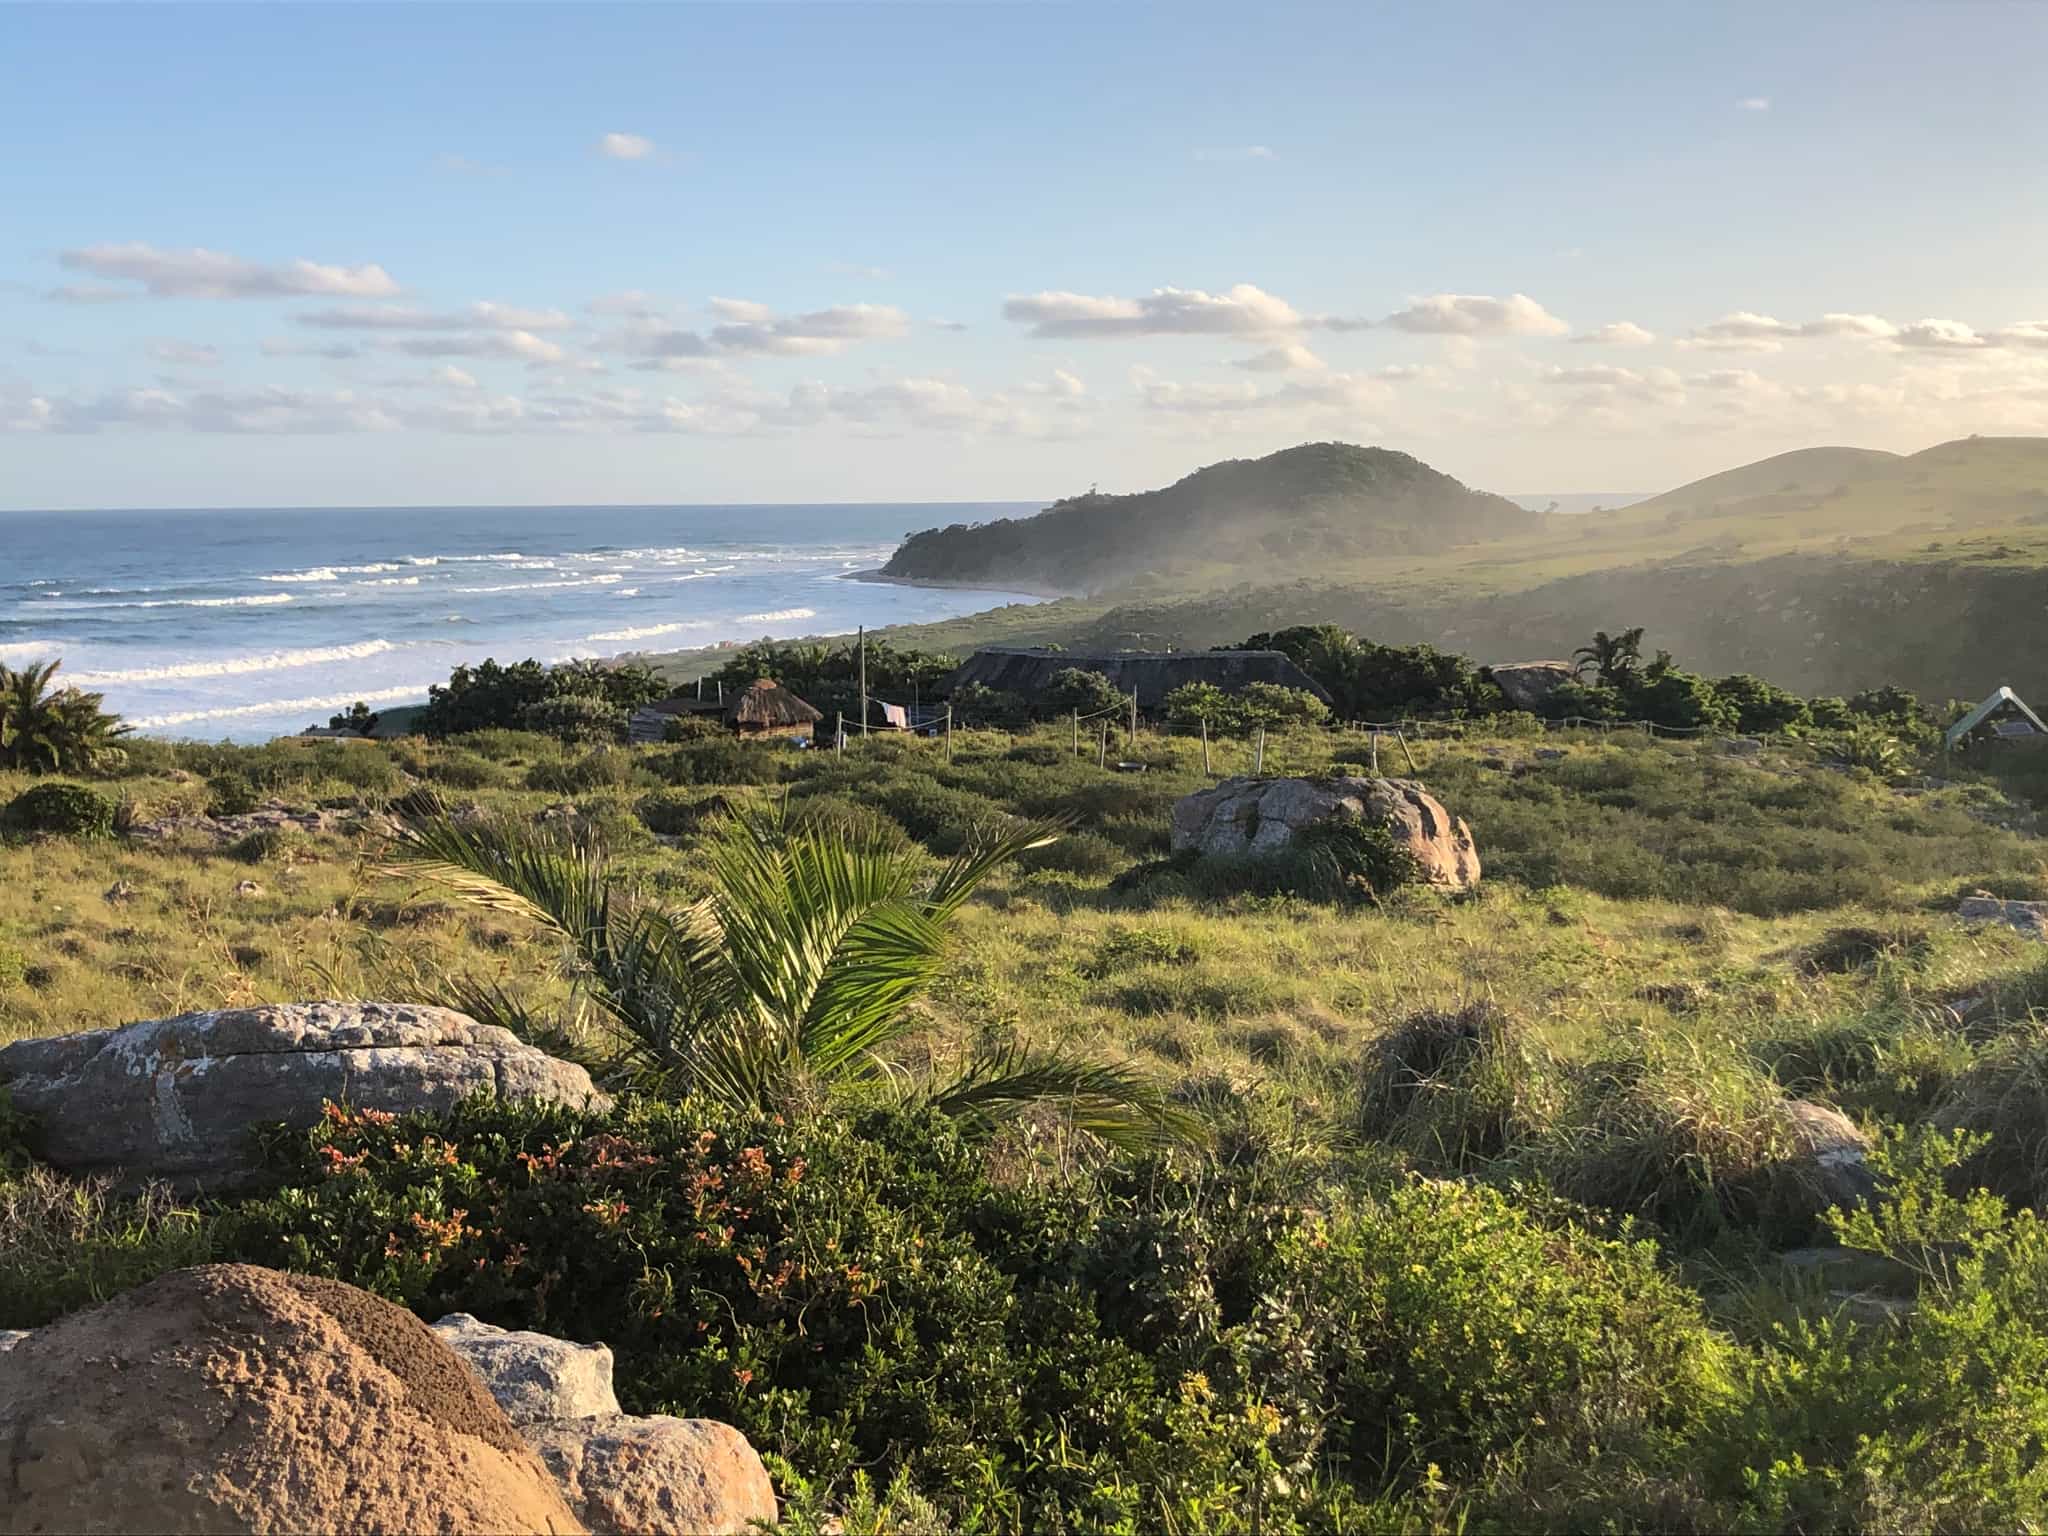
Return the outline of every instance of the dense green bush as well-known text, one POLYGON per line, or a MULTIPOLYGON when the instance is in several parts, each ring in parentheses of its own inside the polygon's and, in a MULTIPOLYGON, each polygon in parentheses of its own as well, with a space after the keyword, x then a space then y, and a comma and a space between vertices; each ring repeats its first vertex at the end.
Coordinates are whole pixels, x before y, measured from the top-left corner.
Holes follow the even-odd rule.
POLYGON ((779 783, 790 754, 780 742, 748 742, 732 736, 722 736, 659 753, 646 760, 646 765, 657 778, 670 785, 743 786, 779 783))
POLYGON ((522 729, 550 736, 566 744, 616 743, 625 740, 627 714, 598 694, 561 694, 522 706, 517 722, 522 729))
POLYGON ((552 700, 573 697, 597 699, 621 717, 668 694, 668 686, 643 665, 576 662, 550 667, 530 659, 508 666, 489 658, 477 665, 456 667, 447 682, 429 688, 429 702, 420 712, 415 725, 422 734, 438 737, 495 728, 527 728, 526 711, 552 700))
POLYGON ((65 782, 39 783, 12 798, 1 817, 9 830, 25 833, 41 833, 87 837, 111 836, 119 809, 112 799, 86 786, 65 782))
POLYGON ((556 794, 584 794, 595 790, 627 787, 636 782, 640 763, 633 753, 622 748, 609 746, 598 748, 573 761, 537 763, 527 771, 526 780, 527 788, 556 794))
POLYGON ((1767 734, 1795 731, 1812 723, 1812 713, 1806 701, 1751 674, 1736 674, 1717 680, 1713 685, 1715 694, 1735 711, 1734 728, 1746 733, 1767 734))
POLYGON ((209 814, 219 817, 245 815, 256 810, 261 798, 257 788, 247 774, 238 772, 224 772, 213 775, 207 782, 209 814))

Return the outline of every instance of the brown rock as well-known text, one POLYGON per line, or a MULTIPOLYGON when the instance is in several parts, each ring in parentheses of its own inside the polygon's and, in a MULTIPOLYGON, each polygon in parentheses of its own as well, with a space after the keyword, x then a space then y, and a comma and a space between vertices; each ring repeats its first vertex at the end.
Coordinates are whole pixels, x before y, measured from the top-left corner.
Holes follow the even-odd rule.
POLYGON ((580 1532, 545 1468, 461 1361, 411 1314, 351 1286, 241 1265, 214 1265, 175 1272, 106 1304, 36 1330, 10 1351, 0 1377, 1 1532, 580 1532))
POLYGON ((774 1523, 778 1512, 771 1482, 759 1456, 738 1430, 716 1421, 614 1414, 527 1424, 523 1430, 555 1476, 567 1501, 592 1533, 609 1536, 723 1536, 750 1531, 755 1521, 774 1523))
POLYGON ((1536 711, 1558 687, 1576 678, 1576 670, 1572 663, 1559 660, 1536 661, 1494 664, 1486 670, 1514 710, 1536 711))

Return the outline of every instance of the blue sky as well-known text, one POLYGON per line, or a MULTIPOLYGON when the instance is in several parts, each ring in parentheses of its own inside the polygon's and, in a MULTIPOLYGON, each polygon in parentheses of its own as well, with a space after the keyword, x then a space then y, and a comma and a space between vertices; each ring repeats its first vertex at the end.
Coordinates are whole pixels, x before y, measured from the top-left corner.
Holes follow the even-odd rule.
POLYGON ((1404 448, 1471 482, 1510 492, 1645 489, 1817 441, 1912 449, 1967 432, 2048 431, 2048 91, 2048 6, 1866 3, 1753 6, 970 5, 4 7, 0 23, 0 506, 1007 498, 1155 484, 1211 460, 1332 436, 1404 448))

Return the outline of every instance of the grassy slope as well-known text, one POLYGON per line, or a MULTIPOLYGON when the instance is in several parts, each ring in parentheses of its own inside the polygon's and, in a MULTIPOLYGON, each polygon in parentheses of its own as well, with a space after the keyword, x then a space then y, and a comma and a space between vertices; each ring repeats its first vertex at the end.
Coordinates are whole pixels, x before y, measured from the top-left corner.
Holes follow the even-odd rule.
MULTIPOLYGON (((887 632, 902 643, 963 652, 983 643, 1050 643, 1118 648, 1213 645, 1294 622, 1337 621, 1386 641, 1430 640, 1490 661, 1567 654, 1594 629, 1643 624, 1689 666, 1714 674, 1751 670, 1802 692, 1848 692, 1893 681, 1929 697, 1980 696, 2001 682, 2048 697, 2048 611, 2037 598, 2048 551, 2048 439, 1968 439, 1902 458, 1842 449, 1806 450, 1712 477, 1617 512, 1553 519, 1545 531, 1522 537, 1317 566, 1313 579, 1280 579, 1218 568, 1100 596, 1006 609, 887 632)), ((689 677, 710 653, 680 653, 665 659, 674 676, 689 677)))

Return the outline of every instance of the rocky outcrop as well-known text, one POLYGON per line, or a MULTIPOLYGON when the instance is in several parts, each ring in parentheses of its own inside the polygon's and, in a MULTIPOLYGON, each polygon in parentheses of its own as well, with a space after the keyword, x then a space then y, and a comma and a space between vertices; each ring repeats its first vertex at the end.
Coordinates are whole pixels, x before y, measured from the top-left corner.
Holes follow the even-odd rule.
POLYGON ((1482 868, 1468 825, 1452 815, 1416 780, 1361 777, 1232 779, 1177 801, 1172 814, 1172 850, 1236 856, 1277 853, 1309 827, 1336 820, 1362 820, 1387 826, 1413 858, 1420 878, 1438 886, 1462 890, 1479 882, 1482 868))
POLYGON ((186 1187, 229 1188, 252 1175, 245 1132, 254 1123, 315 1124, 327 1101, 386 1112, 445 1111, 472 1093, 593 1107, 606 1103, 582 1068, 551 1057, 502 1030, 441 1007, 320 1001, 191 1014, 66 1036, 20 1041, 0 1049, 0 1076, 17 1108, 35 1119, 43 1158, 68 1172, 120 1172, 132 1183, 155 1177, 186 1187))
POLYGON ((1486 669, 1513 709, 1536 712, 1562 684, 1575 680, 1577 673, 1572 663, 1558 660, 1534 661, 1496 664, 1486 669))
POLYGON ((739 1430, 715 1421, 623 1414, 613 1392, 613 1353, 602 1344, 584 1345, 539 1333, 502 1330, 466 1314, 453 1314, 435 1323, 432 1330, 456 1352, 542 1457, 571 1508, 592 1532, 658 1536, 720 1536, 751 1531, 756 1521, 774 1524, 778 1514, 772 1484, 759 1456, 739 1430))
POLYGON ((613 1384, 613 1352, 603 1344, 585 1345, 535 1332, 508 1330, 487 1324, 464 1312, 446 1316, 432 1325, 433 1331, 472 1369, 498 1404, 516 1424, 620 1414, 613 1384))
POLYGON ((2003 923, 2029 937, 2048 941, 2048 901, 2003 900, 1986 894, 1963 898, 1957 914, 1966 921, 2003 923))
POLYGON ((202 842, 221 847, 258 831, 297 832, 309 835, 362 833, 383 836, 393 835, 400 825, 395 818, 381 812, 349 808, 294 808, 280 801, 269 801, 249 812, 226 815, 199 813, 172 816, 136 823, 125 834, 135 840, 149 842, 202 842))
POLYGON ((778 1511, 771 1482, 757 1453, 738 1430, 716 1421, 616 1414, 523 1426, 523 1430, 555 1477, 568 1505, 591 1532, 609 1536, 733 1536, 753 1530, 756 1521, 774 1524, 778 1511))
POLYGON ((174 1272, 112 1301, 35 1331, 9 1351, 0 1379, 0 1532, 461 1531, 573 1533, 582 1530, 545 1466, 453 1353, 411 1314, 352 1286, 241 1265, 216 1265, 174 1272))

